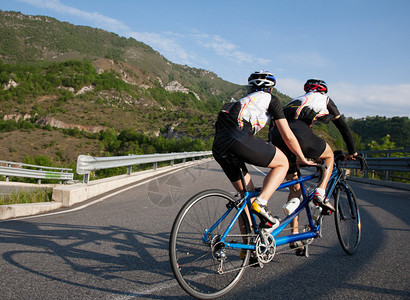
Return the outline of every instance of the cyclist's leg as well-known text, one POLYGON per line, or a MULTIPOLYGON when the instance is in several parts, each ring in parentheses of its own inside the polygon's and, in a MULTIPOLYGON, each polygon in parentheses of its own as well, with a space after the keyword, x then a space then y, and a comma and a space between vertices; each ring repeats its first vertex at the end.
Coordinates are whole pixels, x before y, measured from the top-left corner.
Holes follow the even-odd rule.
POLYGON ((271 169, 265 177, 263 183, 260 198, 267 200, 269 199, 280 184, 284 179, 289 166, 288 160, 284 153, 280 149, 269 143, 267 143, 262 139, 254 136, 250 133, 245 133, 240 135, 230 147, 229 151, 234 154, 245 162, 254 165, 262 167, 266 167, 271 169))
POLYGON ((325 149, 319 158, 320 159, 324 160, 326 163, 327 167, 324 172, 324 175, 323 180, 318 187, 315 193, 314 200, 314 202, 318 204, 324 208, 326 212, 334 212, 335 210, 334 206, 330 203, 329 199, 327 199, 326 194, 326 190, 327 184, 329 180, 333 170, 334 159, 334 155, 332 150, 328 144, 326 142, 326 146, 325 149))
MULTIPOLYGON (((275 150, 275 154, 273 158, 268 165, 264 166, 271 169, 265 177, 263 181, 261 192, 252 204, 251 210, 258 215, 262 222, 261 227, 266 227, 271 229, 269 230, 274 230, 280 223, 279 217, 273 216, 268 209, 268 202, 270 198, 278 187, 283 181, 286 175, 289 166, 288 161, 286 157, 282 151, 273 146, 275 150)), ((270 143, 266 145, 272 146, 270 143)))
POLYGON ((334 155, 332 150, 328 144, 326 142, 326 147, 322 154, 319 157, 319 159, 321 159, 325 161, 327 167, 324 172, 324 177, 322 183, 317 187, 319 188, 323 188, 325 191, 328 182, 332 173, 334 161, 334 155))
MULTIPOLYGON (((269 212, 265 210, 267 202, 277 188, 282 182, 285 177, 289 165, 286 156, 277 148, 273 145, 268 143, 262 139, 254 136, 250 131, 243 130, 236 134, 233 142, 225 152, 233 155, 241 161, 250 164, 263 167, 267 167, 271 169, 265 177, 262 186, 261 195, 257 198, 262 201, 258 204, 258 212, 273 224, 278 224, 278 220, 271 216, 269 212)), ((226 168, 221 164, 222 167, 235 187, 241 187, 240 176, 233 176, 227 172, 226 168)))
POLYGON ((228 178, 238 193, 239 192, 243 197, 244 188, 241 179, 241 172, 243 175, 245 180, 246 188, 249 190, 254 190, 254 186, 250 175, 245 164, 241 158, 234 153, 228 152, 222 155, 217 151, 213 148, 213 155, 215 159, 221 167, 225 174, 228 178))
POLYGON ((273 227, 279 225, 279 220, 270 214, 267 208, 268 201, 274 192, 284 179, 288 169, 289 164, 287 158, 281 150, 259 138, 255 138, 251 136, 247 136, 243 139, 239 140, 235 148, 236 154, 242 158, 247 163, 258 166, 270 168, 268 173, 265 177, 263 181, 261 192, 257 199, 257 203, 252 204, 253 209, 263 221, 268 221, 267 225, 273 227))
POLYGON ((284 153, 278 148, 276 148, 276 153, 274 157, 270 163, 267 167, 272 168, 265 177, 263 182, 262 191, 259 197, 268 201, 275 191, 285 178, 289 165, 288 160, 284 153))
MULTIPOLYGON (((246 186, 247 190, 252 191, 255 189, 254 186, 252 179, 249 173, 245 173, 244 176, 246 186)), ((241 195, 243 198, 243 194, 244 188, 241 180, 236 180, 238 181, 231 182, 234 187, 241 195)), ((246 231, 245 225, 243 220, 244 219, 240 218, 238 220, 240 228, 241 233, 245 233, 246 231)), ((249 221, 249 223, 252 227, 252 223, 249 212, 248 207, 245 207, 245 212, 249 221)))
MULTIPOLYGON (((289 169, 286 176, 286 180, 289 181, 298 178, 298 169, 296 165, 297 160, 295 155, 290 151, 283 139, 280 133, 276 128, 272 128, 269 133, 269 140, 275 145, 282 150, 287 157, 289 164, 289 169)), ((300 197, 301 193, 299 184, 289 187, 289 193, 287 201, 295 197, 300 197)), ((298 233, 298 215, 291 221, 290 225, 292 233, 298 233)), ((300 143, 300 138, 296 135, 295 135, 300 143)), ((303 146, 301 151, 304 151, 303 146)), ((298 133, 296 130, 294 133, 298 133)), ((293 123, 289 123, 290 125, 293 123)), ((292 130, 292 126, 291 127, 292 130)))
POLYGON ((324 172, 324 179, 318 187, 315 196, 315 201, 321 205, 331 211, 334 211, 334 208, 326 198, 325 193, 326 187, 331 175, 333 168, 334 161, 333 152, 329 145, 321 138, 314 134, 312 130, 308 125, 303 122, 292 122, 290 124, 291 128, 298 140, 303 152, 306 157, 311 158, 317 160, 325 160, 327 167, 324 172))
MULTIPOLYGON (((254 186, 252 179, 249 173, 245 173, 244 176, 246 187, 246 188, 248 191, 252 191, 255 189, 254 186)), ((243 196, 243 192, 244 188, 242 184, 242 182, 239 178, 239 180, 232 182, 231 182, 235 189, 243 196)))
MULTIPOLYGON (((234 188, 243 196, 244 189, 241 178, 241 171, 244 177, 247 190, 254 191, 254 184, 245 164, 237 157, 233 157, 234 154, 230 153, 227 155, 221 155, 216 151, 214 149, 213 154, 215 159, 220 165, 226 175, 231 182, 234 188)), ((238 220, 241 233, 245 233, 245 225, 241 217, 238 220)), ((245 207, 245 212, 249 221, 249 224, 252 225, 252 223, 249 212, 247 207, 245 207)))

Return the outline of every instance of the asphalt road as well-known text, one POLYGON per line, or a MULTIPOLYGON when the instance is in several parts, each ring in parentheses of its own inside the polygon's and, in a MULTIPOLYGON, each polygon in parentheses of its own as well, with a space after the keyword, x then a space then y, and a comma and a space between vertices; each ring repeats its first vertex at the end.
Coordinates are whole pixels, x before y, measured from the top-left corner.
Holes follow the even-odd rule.
MULTIPOLYGON (((188 198, 199 191, 209 188, 234 190, 214 160, 197 166, 160 177, 148 182, 134 185, 106 196, 96 198, 71 208, 39 216, 0 222, 0 299, 190 299, 173 278, 168 259, 168 241, 172 223, 179 209, 188 198)), ((409 223, 410 201, 409 192, 351 182, 359 201, 363 225, 361 246, 354 256, 346 255, 338 243, 332 216, 325 219, 323 237, 314 241, 310 248, 310 257, 297 257, 291 252, 278 254, 273 261, 262 268, 249 268, 240 282, 224 299, 410 299, 409 251, 407 247, 410 241, 410 228, 409 223)), ((271 211, 280 213, 286 196, 286 192, 276 192, 269 204, 271 211)), ((260 185, 264 177, 257 170, 251 169, 255 183, 260 185)))

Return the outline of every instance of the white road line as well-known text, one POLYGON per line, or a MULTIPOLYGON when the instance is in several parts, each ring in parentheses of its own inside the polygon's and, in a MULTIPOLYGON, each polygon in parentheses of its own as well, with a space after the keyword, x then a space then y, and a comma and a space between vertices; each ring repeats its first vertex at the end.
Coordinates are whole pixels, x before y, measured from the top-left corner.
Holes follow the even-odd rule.
POLYGON ((122 300, 133 299, 136 297, 141 297, 149 295, 151 295, 154 293, 159 292, 162 290, 175 287, 175 286, 179 286, 176 280, 168 280, 167 282, 156 284, 152 287, 147 289, 142 289, 139 291, 134 291, 126 293, 126 295, 117 296, 113 297, 109 297, 106 299, 117 300, 122 300))
POLYGON ((186 166, 188 167, 180 168, 177 170, 160 175, 154 177, 139 183, 110 194, 78 207, 71 209, 63 211, 49 213, 36 215, 11 219, 3 220, 0 221, 0 223, 4 222, 29 219, 42 217, 63 214, 68 213, 80 210, 92 205, 100 202, 106 199, 128 190, 147 183, 151 181, 155 180, 164 176, 166 176, 182 170, 192 166, 186 166))
MULTIPOLYGON (((265 176, 268 174, 264 172, 255 166, 253 164, 252 167, 263 175, 265 176)), ((288 188, 284 188, 287 190, 289 190, 289 187, 286 187, 288 188)))
POLYGON ((264 172, 256 167, 257 166, 252 165, 252 167, 263 175, 265 176, 268 174, 264 172))

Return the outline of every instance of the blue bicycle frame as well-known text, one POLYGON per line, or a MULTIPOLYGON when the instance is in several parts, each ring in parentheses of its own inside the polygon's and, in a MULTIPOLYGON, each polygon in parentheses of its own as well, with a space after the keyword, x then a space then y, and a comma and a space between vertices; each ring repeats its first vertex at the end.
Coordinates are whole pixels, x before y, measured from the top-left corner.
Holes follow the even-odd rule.
MULTIPOLYGON (((282 245, 297 241, 318 237, 320 230, 320 225, 313 221, 308 204, 313 198, 313 192, 307 193, 304 182, 311 180, 318 177, 318 174, 303 176, 297 179, 283 183, 276 189, 278 190, 292 186, 300 183, 303 200, 297 208, 292 213, 282 220, 278 228, 275 229, 271 234, 275 239, 276 246, 282 245), (306 232, 277 237, 283 230, 304 208, 306 211, 308 220, 311 230, 306 232)), ((250 212, 251 199, 259 195, 261 191, 245 191, 244 196, 237 201, 236 205, 231 205, 226 212, 210 229, 206 229, 203 238, 203 242, 209 242, 213 237, 212 232, 231 211, 236 207, 238 210, 219 241, 222 242, 228 247, 235 249, 254 250, 256 249, 255 245, 250 245, 239 243, 232 243, 225 240, 234 225, 244 210, 247 205, 250 212)), ((328 198, 333 192, 342 174, 339 173, 338 169, 334 167, 328 184, 329 188, 326 194, 328 198)), ((250 213, 252 224, 257 224, 256 218, 254 214, 250 213)), ((259 230, 258 225, 252 225, 254 232, 256 235, 259 230)))

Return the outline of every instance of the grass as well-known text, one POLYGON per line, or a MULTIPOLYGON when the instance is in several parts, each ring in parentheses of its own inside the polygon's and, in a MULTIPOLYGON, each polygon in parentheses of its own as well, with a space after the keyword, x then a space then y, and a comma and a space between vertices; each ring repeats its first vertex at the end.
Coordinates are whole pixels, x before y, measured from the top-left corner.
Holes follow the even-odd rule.
POLYGON ((27 203, 52 202, 52 188, 36 188, 31 190, 24 190, 14 191, 1 197, 0 198, 0 205, 19 204, 27 203))

